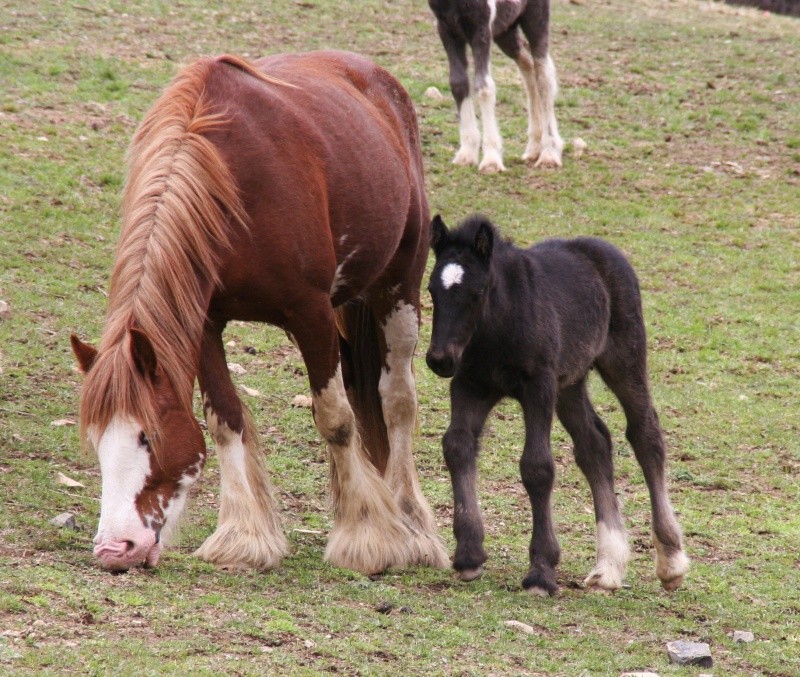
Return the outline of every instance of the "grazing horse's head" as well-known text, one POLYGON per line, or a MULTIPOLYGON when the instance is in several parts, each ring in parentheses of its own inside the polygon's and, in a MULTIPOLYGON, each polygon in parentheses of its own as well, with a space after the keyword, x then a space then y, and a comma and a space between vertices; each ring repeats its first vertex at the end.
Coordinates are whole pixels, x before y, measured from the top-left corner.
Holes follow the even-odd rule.
POLYGON ((462 355, 476 328, 483 308, 490 279, 491 260, 494 240, 494 229, 488 220, 479 216, 472 217, 451 233, 438 214, 431 223, 431 244, 436 260, 428 288, 433 300, 433 325, 431 342, 425 359, 428 365, 438 376, 449 377, 454 374, 462 355))
POLYGON ((101 512, 94 552, 104 567, 114 571, 124 571, 137 566, 155 566, 161 553, 162 541, 175 527, 191 486, 199 476, 206 457, 205 440, 191 409, 181 401, 159 363, 152 345, 144 333, 132 328, 118 346, 99 352, 72 335, 72 346, 80 367, 86 375, 81 412, 83 431, 99 457, 102 482, 101 512))

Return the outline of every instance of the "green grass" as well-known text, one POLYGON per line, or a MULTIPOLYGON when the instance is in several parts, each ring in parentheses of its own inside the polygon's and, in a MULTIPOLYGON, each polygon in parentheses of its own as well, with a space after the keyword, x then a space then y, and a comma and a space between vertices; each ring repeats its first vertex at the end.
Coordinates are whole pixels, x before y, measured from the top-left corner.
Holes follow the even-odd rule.
MULTIPOLYGON (((11 304, 11 319, 0 320, 0 496, 0 674, 196 674, 613 675, 632 670, 695 674, 702 670, 669 666, 664 643, 681 638, 710 642, 717 674, 793 675, 800 673, 800 394, 800 135, 800 25, 797 20, 690 0, 553 4, 552 50, 562 87, 556 111, 564 139, 584 138, 589 150, 557 172, 533 170, 518 160, 524 148, 523 95, 514 66, 495 50, 493 67, 508 172, 490 178, 450 164, 459 137, 453 103, 424 98, 429 85, 448 95, 446 62, 425 2, 217 2, 59 3, 40 0, 33 3, 0 3, 0 296, 11 304), (80 381, 69 348, 70 331, 96 343, 101 331, 117 228, 125 149, 138 121, 180 64, 198 55, 227 52, 251 55, 325 47, 347 48, 367 54, 400 78, 418 107, 431 209, 451 224, 473 211, 484 211, 521 245, 549 236, 599 235, 626 250, 640 275, 648 324, 653 391, 669 443, 671 493, 694 566, 680 591, 663 593, 654 574, 646 487, 623 435, 624 422, 616 401, 594 380, 593 399, 614 434, 618 483, 634 553, 625 588, 613 596, 591 594, 579 586, 594 561, 594 528, 588 489, 574 465, 566 435, 556 426, 553 444, 558 473, 553 509, 563 553, 557 598, 533 599, 518 588, 526 569, 530 516, 516 470, 523 431, 518 405, 504 402, 490 418, 480 463, 480 487, 490 557, 482 580, 462 585, 449 572, 418 569, 389 572, 375 580, 327 565, 321 560, 330 519, 326 506, 327 458, 307 410, 291 407, 292 398, 308 390, 303 363, 278 330, 237 322, 228 327, 229 359, 248 371, 236 380, 263 393, 249 399, 274 473, 292 554, 271 573, 224 573, 190 556, 217 521, 218 473, 213 456, 190 501, 180 539, 156 570, 111 576, 92 562, 91 543, 99 512, 99 471, 93 459, 80 456, 76 426, 51 426, 56 419, 76 419, 80 381), (48 521, 63 510, 76 513, 80 531, 56 530, 48 521), (754 644, 733 644, 734 629, 754 631, 754 644), (505 627, 512 618, 534 626, 533 636, 505 627), (56 482, 60 471, 86 486, 67 489, 56 482)), ((417 463, 449 549, 453 548, 451 494, 439 444, 448 420, 447 385, 417 360, 420 409, 417 463)), ((428 344, 431 308, 425 296, 421 348, 428 344)))

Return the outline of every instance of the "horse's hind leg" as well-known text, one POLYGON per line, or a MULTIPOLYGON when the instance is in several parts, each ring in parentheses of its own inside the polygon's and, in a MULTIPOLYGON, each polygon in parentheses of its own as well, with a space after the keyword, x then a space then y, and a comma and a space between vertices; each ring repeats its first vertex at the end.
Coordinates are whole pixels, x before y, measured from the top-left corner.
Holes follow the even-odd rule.
POLYGON ((585 379, 560 391, 556 409, 558 417, 573 440, 575 460, 591 487, 596 518, 597 538, 596 565, 585 580, 586 587, 603 590, 615 590, 621 588, 629 556, 627 538, 614 489, 612 446, 610 433, 593 408, 589 399, 585 379))
POLYGON ((443 21, 439 21, 438 26, 440 37, 447 55, 449 67, 449 82, 456 105, 459 122, 460 146, 453 159, 453 164, 462 165, 477 165, 479 157, 480 135, 470 90, 466 49, 466 43, 452 34, 443 21))
POLYGON ((370 574, 380 572, 391 566, 401 566, 414 561, 411 544, 413 535, 401 517, 396 499, 363 448, 354 413, 346 395, 339 353, 339 336, 335 323, 334 313, 327 295, 314 299, 308 299, 303 307, 297 307, 288 329, 296 339, 306 364, 312 392, 313 409, 316 426, 327 443, 330 455, 332 501, 334 510, 334 524, 325 553, 326 559, 335 565, 370 574))
POLYGON ((505 170, 502 158, 502 140, 496 118, 496 85, 491 75, 490 64, 490 58, 492 43, 491 27, 487 24, 477 29, 471 43, 475 67, 475 91, 481 114, 482 130, 482 157, 478 170, 485 173, 495 173, 505 170))
POLYGON ((520 26, 528 41, 528 44, 520 38, 518 47, 513 47, 516 54, 506 51, 516 62, 519 68, 527 95, 528 107, 528 142, 523 156, 524 160, 535 163, 535 167, 562 167, 563 141, 560 136, 555 115, 555 100, 557 93, 557 80, 554 62, 549 54, 549 2, 545 0, 532 0, 528 5, 520 21, 520 26))
POLYGON ((200 367, 198 375, 209 432, 215 442, 221 480, 219 519, 217 528, 195 553, 203 559, 225 567, 266 569, 276 566, 288 551, 266 466, 257 442, 257 432, 247 410, 242 406, 231 381, 227 366, 221 337, 222 327, 209 324, 205 330, 200 367))
POLYGON ((412 361, 418 337, 419 318, 414 304, 400 300, 395 304, 378 311, 378 317, 384 318, 379 323, 383 338, 383 366, 379 382, 379 389, 383 414, 388 436, 390 452, 385 472, 385 479, 389 487, 397 498, 399 506, 413 533, 412 545, 414 561, 442 568, 448 566, 449 560, 443 544, 439 536, 434 516, 422 492, 412 454, 417 408, 416 392, 412 361))
POLYGON ((611 337, 606 351, 596 363, 602 377, 621 403, 627 420, 626 436, 643 471, 650 495, 653 524, 651 530, 656 551, 656 572, 665 590, 673 590, 680 586, 689 567, 689 560, 683 550, 681 531, 668 497, 665 472, 666 449, 657 414, 652 404, 647 379, 643 330, 634 337, 637 345, 632 346, 627 342, 617 342, 611 337))

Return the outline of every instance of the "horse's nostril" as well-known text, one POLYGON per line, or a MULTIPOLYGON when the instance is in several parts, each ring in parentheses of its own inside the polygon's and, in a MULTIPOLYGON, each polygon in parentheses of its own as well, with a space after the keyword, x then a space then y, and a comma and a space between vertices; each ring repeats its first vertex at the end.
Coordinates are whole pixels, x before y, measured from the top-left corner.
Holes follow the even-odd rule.
POLYGON ((135 544, 134 542, 130 540, 125 540, 124 543, 126 548, 126 552, 129 552, 135 548, 135 544))

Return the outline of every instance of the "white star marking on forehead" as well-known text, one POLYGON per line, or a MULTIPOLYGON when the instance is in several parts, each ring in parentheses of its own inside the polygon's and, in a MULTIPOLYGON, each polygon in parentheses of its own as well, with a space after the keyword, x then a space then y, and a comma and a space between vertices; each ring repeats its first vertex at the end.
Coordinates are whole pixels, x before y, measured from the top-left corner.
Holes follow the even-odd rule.
POLYGON ((463 267, 455 263, 449 263, 442 269, 441 276, 441 281, 445 289, 449 289, 451 286, 459 284, 462 282, 464 271, 463 267))

